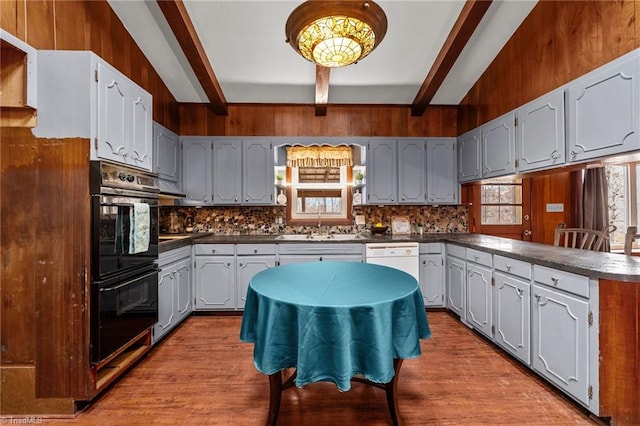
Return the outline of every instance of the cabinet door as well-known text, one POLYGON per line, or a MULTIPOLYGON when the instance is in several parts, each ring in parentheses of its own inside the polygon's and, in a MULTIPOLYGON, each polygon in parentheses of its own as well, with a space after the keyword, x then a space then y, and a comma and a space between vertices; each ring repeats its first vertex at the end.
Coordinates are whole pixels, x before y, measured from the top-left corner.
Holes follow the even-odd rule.
POLYGON ((153 148, 152 125, 152 99, 151 95, 131 82, 129 83, 129 102, 131 105, 131 124, 129 150, 129 154, 130 164, 152 172, 153 166, 152 156, 153 148))
POLYGON ((298 263, 310 262, 314 262, 319 260, 319 256, 309 254, 305 255, 279 255, 279 264, 284 265, 298 263))
POLYGON ((177 323, 188 317, 192 310, 192 299, 191 261, 191 257, 180 262, 176 266, 176 273, 175 287, 176 293, 175 297, 176 303, 176 323, 177 323))
POLYGON ((588 392, 589 381, 588 374, 589 357, 588 322, 589 305, 587 301, 564 293, 557 292, 534 283, 533 288, 532 311, 532 365, 534 369, 554 384, 586 405, 589 403, 588 392))
POLYGON ((444 297, 444 262, 442 254, 430 254, 426 255, 420 255, 420 269, 419 273, 420 287, 424 300, 425 306, 444 306, 445 302, 444 297))
POLYGON ((517 119, 516 132, 516 139, 518 158, 518 170, 522 172, 532 170, 564 164, 565 160, 565 124, 564 91, 558 90, 531 102, 520 108, 516 112, 517 119))
POLYGON ((129 163, 124 159, 129 155, 128 148, 127 125, 126 120, 131 118, 128 113, 128 85, 123 76, 104 64, 98 62, 97 71, 99 76, 98 87, 98 125, 97 134, 98 140, 97 157, 121 163, 129 163))
POLYGON ((492 293, 492 272, 489 268, 472 263, 467 263, 467 302, 466 317, 467 323, 490 338, 492 338, 492 293))
POLYGON ((183 187, 186 197, 182 202, 184 204, 212 204, 212 177, 211 173, 212 163, 212 143, 211 139, 205 138, 182 138, 183 160, 183 187))
POLYGON ((235 258, 232 256, 196 256, 195 285, 195 310, 235 309, 235 295, 236 290, 235 281, 235 258))
POLYGON ((447 307, 458 315, 463 321, 466 317, 465 307, 466 267, 465 261, 447 255, 446 265, 447 269, 447 307))
POLYGON ((242 174, 242 152, 241 139, 217 139, 213 141, 213 168, 212 172, 213 176, 213 204, 229 205, 240 204, 242 198, 241 194, 242 188, 241 182, 242 174))
POLYGON ((456 152, 455 154, 456 138, 429 138, 427 141, 426 169, 427 173, 427 204, 442 204, 457 203, 458 198, 459 186, 457 179, 456 152))
POLYGON ((367 178, 368 204, 397 204, 397 147, 396 140, 384 139, 375 139, 370 141, 367 178))
POLYGON ((153 136, 155 147, 154 159, 155 165, 155 171, 160 179, 178 183, 179 179, 180 164, 179 137, 174 133, 154 121, 153 126, 153 136))
POLYGON ((174 283, 176 279, 176 272, 175 265, 171 264, 161 270, 158 277, 158 322, 154 325, 153 336, 153 343, 157 342, 164 334, 168 332, 175 323, 175 308, 176 304, 174 287, 174 283))
POLYGON ((638 126, 640 114, 640 97, 639 93, 640 63, 637 52, 633 52, 577 79, 568 86, 568 121, 567 125, 568 145, 568 160, 574 162, 639 149, 640 139, 638 126))
POLYGON ((530 366, 530 284, 526 281, 495 271, 494 275, 495 283, 495 297, 494 312, 495 329, 494 338, 495 342, 508 352, 526 364, 530 366))
POLYGON ((426 162, 425 139, 403 139, 398 141, 398 202, 402 204, 424 204, 425 200, 426 180, 426 162))
POLYGON ((481 152, 480 148, 481 144, 481 133, 480 128, 476 128, 458 137, 457 141, 458 175, 458 182, 465 182, 481 179, 481 152))
POLYGON ((268 139, 248 139, 242 141, 242 172, 243 198, 242 203, 246 205, 268 205, 273 204, 273 195, 274 169, 273 165, 274 157, 272 146, 268 139))
POLYGON ((239 256, 237 259, 237 309, 244 309, 249 282, 254 275, 269 268, 276 267, 275 255, 270 256, 239 256))
POLYGON ((501 176, 515 173, 515 114, 512 112, 489 122, 481 127, 482 143, 482 162, 483 166, 482 177, 485 178, 501 176))

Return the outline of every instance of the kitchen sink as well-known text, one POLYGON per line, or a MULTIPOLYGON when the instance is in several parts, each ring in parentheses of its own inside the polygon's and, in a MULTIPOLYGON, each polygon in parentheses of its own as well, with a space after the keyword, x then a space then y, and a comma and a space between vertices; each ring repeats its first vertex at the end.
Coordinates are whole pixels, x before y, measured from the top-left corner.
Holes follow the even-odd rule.
POLYGON ((278 240, 291 241, 339 241, 352 240, 363 239, 364 237, 359 234, 336 234, 320 235, 298 234, 290 234, 288 235, 280 235, 274 239, 278 240))

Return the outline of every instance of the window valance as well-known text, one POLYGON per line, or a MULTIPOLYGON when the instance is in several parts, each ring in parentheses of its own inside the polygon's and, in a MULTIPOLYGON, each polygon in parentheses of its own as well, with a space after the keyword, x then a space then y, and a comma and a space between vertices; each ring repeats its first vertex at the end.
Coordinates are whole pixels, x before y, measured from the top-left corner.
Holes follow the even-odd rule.
POLYGON ((287 147, 286 165, 289 167, 328 167, 353 166, 353 149, 349 146, 331 146, 323 145, 321 146, 293 146, 287 147))

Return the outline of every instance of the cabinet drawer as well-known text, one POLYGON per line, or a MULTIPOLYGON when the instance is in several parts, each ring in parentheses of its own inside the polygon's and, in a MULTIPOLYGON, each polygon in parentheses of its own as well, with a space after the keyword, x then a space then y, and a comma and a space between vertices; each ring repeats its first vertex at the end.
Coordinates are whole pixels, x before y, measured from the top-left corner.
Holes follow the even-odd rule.
POLYGON ((455 245, 447 244, 446 246, 447 254, 453 256, 463 259, 465 258, 465 247, 455 245))
POLYGON ((158 264, 160 268, 162 268, 167 265, 174 262, 182 259, 191 257, 191 252, 192 246, 186 246, 188 247, 183 247, 172 250, 165 252, 160 253, 158 257, 158 264))
POLYGON ((534 265, 533 271, 535 281, 550 287, 576 294, 589 299, 589 278, 587 277, 571 273, 538 265, 534 265))
POLYGON ((531 264, 523 261, 502 256, 496 255, 494 257, 494 266, 496 270, 503 271, 516 276, 524 278, 528 280, 531 279, 531 264))
POLYGON ((309 244, 279 244, 279 254, 286 254, 303 255, 308 254, 315 255, 348 254, 355 254, 362 255, 363 251, 363 244, 334 244, 313 243, 309 244))
POLYGON ((234 244, 196 244, 194 250, 195 255, 234 255, 234 244))
POLYGON ((276 244, 238 244, 236 247, 236 251, 237 255, 267 255, 271 254, 275 255, 276 251, 276 244))
POLYGON ((485 252, 469 248, 466 248, 466 260, 483 265, 490 267, 492 266, 492 254, 485 252))
POLYGON ((442 244, 440 243, 421 243, 419 246, 419 253, 422 254, 435 254, 442 253, 442 244))

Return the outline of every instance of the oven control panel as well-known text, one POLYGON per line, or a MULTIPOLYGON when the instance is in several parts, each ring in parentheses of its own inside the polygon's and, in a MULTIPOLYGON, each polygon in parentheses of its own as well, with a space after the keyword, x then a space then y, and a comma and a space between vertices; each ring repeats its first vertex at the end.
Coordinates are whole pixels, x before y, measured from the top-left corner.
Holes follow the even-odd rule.
POLYGON ((101 161, 96 161, 91 163, 91 192, 99 195, 101 187, 106 187, 149 192, 159 192, 159 185, 157 175, 125 166, 101 161))

